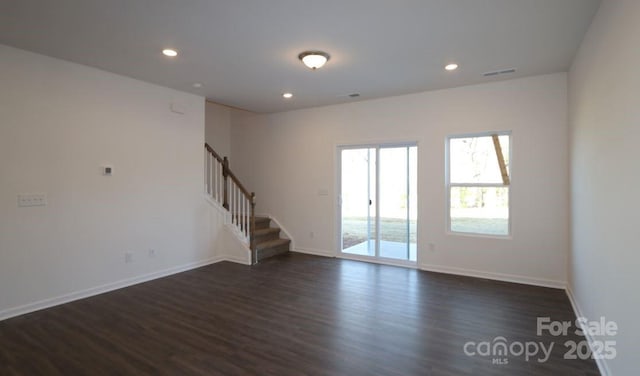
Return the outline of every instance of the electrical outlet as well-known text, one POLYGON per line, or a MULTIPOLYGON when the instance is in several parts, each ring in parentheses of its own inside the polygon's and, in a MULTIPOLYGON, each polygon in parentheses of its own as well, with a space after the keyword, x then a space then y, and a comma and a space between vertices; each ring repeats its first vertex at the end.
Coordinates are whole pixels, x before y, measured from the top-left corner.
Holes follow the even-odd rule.
POLYGON ((133 262, 133 254, 130 252, 126 252, 125 255, 125 263, 129 263, 133 262))
POLYGON ((429 243, 428 246, 430 252, 434 253, 436 251, 436 247, 435 243, 429 243))
POLYGON ((150 258, 154 258, 156 255, 156 250, 154 249, 149 249, 148 251, 148 255, 150 258))
POLYGON ((312 230, 309 234, 309 236, 312 240, 315 236, 315 234, 312 230))
POLYGON ((113 174, 113 166, 105 165, 107 166, 102 166, 102 174, 105 176, 112 176, 113 174))

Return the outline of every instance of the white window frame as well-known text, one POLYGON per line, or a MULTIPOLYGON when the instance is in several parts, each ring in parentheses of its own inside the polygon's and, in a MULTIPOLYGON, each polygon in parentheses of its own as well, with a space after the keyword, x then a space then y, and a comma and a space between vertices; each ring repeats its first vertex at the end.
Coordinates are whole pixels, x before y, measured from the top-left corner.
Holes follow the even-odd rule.
POLYGON ((451 235, 505 239, 512 239, 512 217, 513 163, 513 138, 512 131, 489 131, 485 132, 451 135, 447 136, 445 142, 445 171, 446 205, 446 234, 451 235), (451 139, 482 137, 492 137, 493 135, 504 136, 509 136, 509 176, 510 184, 506 185, 501 183, 458 183, 452 184, 450 180, 451 163, 450 162, 450 143, 451 139), (488 234, 468 232, 452 231, 451 226, 451 187, 464 187, 497 188, 508 187, 508 233, 504 235, 488 234))

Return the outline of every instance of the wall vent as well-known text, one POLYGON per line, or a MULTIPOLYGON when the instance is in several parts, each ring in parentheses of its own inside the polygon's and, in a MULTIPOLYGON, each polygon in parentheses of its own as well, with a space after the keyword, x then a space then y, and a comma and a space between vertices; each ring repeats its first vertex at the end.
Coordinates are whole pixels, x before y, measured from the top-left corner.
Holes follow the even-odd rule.
POLYGON ((509 69, 505 69, 487 72, 482 74, 484 75, 482 76, 488 77, 501 75, 506 74, 511 74, 516 72, 516 70, 515 68, 511 68, 509 69))

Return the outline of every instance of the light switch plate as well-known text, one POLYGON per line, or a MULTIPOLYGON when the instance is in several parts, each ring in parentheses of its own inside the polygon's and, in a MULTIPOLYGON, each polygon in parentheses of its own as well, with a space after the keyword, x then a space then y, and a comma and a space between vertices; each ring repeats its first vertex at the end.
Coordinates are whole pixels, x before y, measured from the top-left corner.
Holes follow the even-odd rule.
POLYGON ((177 102, 172 102, 170 106, 170 110, 175 113, 180 114, 185 114, 186 112, 186 107, 184 104, 177 102))
POLYGON ((25 207, 46 206, 47 204, 47 198, 45 194, 19 194, 18 197, 18 207, 25 207))

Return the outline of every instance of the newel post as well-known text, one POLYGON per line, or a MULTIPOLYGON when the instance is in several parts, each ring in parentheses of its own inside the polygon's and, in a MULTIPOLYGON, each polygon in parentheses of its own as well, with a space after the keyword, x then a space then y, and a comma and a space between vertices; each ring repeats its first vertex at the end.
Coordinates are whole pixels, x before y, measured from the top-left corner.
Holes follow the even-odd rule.
POLYGON ((228 198, 229 194, 229 186, 228 182, 229 168, 229 161, 226 155, 223 159, 223 179, 224 177, 223 184, 223 207, 228 210, 229 210, 229 202, 228 198))
POLYGON ((251 261, 252 265, 257 264, 257 253, 255 241, 255 204, 256 206, 255 198, 255 194, 253 191, 251 194, 251 202, 250 225, 250 241, 251 257, 251 261))

